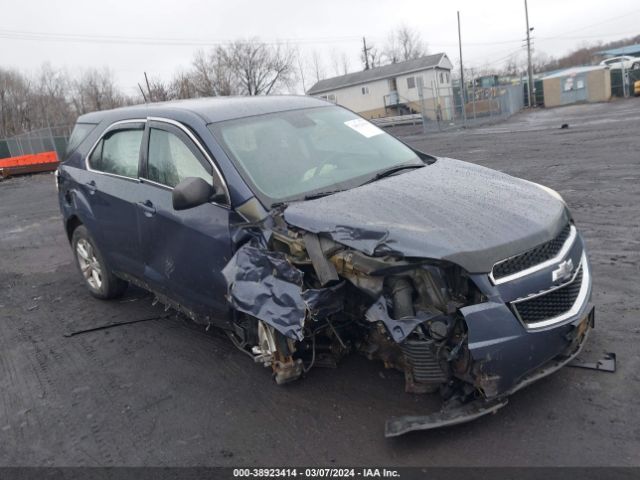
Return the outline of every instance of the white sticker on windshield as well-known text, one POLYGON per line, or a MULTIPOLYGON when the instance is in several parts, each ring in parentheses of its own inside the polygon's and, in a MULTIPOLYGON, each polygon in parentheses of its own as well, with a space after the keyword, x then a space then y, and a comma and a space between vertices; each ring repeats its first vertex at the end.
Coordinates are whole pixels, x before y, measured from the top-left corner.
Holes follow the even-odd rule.
POLYGON ((384 133, 381 129, 369 122, 363 119, 355 119, 344 122, 345 125, 351 128, 365 137, 368 138, 384 133))

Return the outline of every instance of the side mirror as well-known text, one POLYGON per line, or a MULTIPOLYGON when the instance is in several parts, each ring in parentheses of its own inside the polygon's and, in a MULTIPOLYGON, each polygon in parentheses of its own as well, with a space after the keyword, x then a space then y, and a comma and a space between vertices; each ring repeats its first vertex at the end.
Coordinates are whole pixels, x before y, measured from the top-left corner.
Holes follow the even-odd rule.
POLYGON ((183 210, 192 208, 208 202, 215 194, 215 189, 203 179, 198 177, 187 177, 178 184, 173 190, 172 199, 174 210, 183 210))

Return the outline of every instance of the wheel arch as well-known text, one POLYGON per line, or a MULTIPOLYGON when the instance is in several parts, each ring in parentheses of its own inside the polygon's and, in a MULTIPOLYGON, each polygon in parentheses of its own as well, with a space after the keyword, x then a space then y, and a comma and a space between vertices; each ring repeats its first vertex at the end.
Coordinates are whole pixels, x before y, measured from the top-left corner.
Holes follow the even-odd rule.
POLYGON ((67 220, 65 224, 65 228, 69 242, 72 242, 73 233, 78 226, 83 225, 83 223, 78 216, 74 214, 70 216, 67 220))

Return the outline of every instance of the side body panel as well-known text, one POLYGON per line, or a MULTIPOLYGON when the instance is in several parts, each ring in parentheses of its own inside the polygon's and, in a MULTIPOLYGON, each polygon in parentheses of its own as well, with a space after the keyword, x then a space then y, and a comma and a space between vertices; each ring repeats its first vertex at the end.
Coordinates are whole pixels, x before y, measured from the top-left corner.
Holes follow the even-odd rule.
POLYGON ((210 319, 214 316, 226 316, 230 310, 225 297, 227 287, 221 271, 232 256, 229 225, 230 211, 229 200, 226 196, 228 187, 218 174, 220 167, 189 126, 166 121, 150 120, 147 125, 143 143, 139 191, 141 198, 137 211, 138 224, 140 229, 144 268, 143 280, 153 289, 169 297, 204 319, 210 319), (215 198, 221 203, 211 202, 186 210, 176 211, 173 207, 172 188, 147 179, 150 135, 151 128, 168 133, 184 144, 203 164, 212 166, 211 174, 217 179, 213 182, 221 196, 215 198))
POLYGON ((138 216, 141 232, 141 239, 144 262, 144 278, 154 290, 157 290, 197 313, 201 315, 209 315, 213 312, 223 313, 228 311, 228 305, 225 298, 226 284, 221 271, 231 257, 231 244, 229 230, 229 209, 210 202, 185 211, 174 211, 172 204, 172 190, 142 180, 139 186, 143 202, 152 205, 155 213, 151 214, 143 208, 138 209, 138 216))
POLYGON ((86 198, 91 206, 94 217, 98 220, 90 231, 95 238, 99 238, 98 242, 102 252, 108 257, 111 268, 116 272, 124 272, 139 277, 142 273, 143 263, 142 263, 136 204, 140 201, 140 186, 138 180, 128 180, 90 172, 86 172, 91 178, 90 182, 79 187, 87 191, 86 198))

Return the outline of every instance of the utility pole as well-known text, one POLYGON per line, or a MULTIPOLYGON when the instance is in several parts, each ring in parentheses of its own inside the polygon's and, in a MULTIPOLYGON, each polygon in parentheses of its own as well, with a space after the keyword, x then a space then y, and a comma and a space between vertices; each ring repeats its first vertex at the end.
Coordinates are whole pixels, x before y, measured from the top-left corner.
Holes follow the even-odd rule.
POLYGON ((144 103, 148 103, 147 98, 141 85, 138 82, 138 86, 140 90, 144 100, 144 103))
POLYGON ((464 91, 465 84, 464 79, 463 60, 462 55, 461 36, 460 14, 458 10, 457 13, 458 30, 459 44, 460 68, 460 75, 461 73, 460 82, 461 108, 462 112, 462 117, 465 124, 466 124, 465 98, 464 91))
POLYGON ((146 71, 145 70, 144 75, 147 88, 149 101, 152 101, 152 95, 148 78, 146 71))
POLYGON ((533 92, 534 94, 533 77, 533 73, 531 55, 531 51, 530 32, 534 29, 529 27, 529 22, 527 0, 524 0, 525 6, 526 28, 527 55, 528 59, 528 98, 529 108, 532 108, 534 105, 533 92))
POLYGON ((365 70, 368 70, 370 67, 369 62, 368 51, 369 49, 367 48, 366 41, 365 37, 363 35, 362 41, 363 39, 363 51, 365 62, 365 70))

